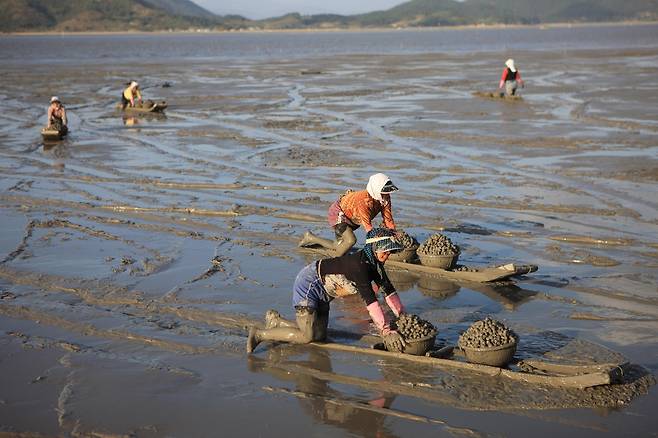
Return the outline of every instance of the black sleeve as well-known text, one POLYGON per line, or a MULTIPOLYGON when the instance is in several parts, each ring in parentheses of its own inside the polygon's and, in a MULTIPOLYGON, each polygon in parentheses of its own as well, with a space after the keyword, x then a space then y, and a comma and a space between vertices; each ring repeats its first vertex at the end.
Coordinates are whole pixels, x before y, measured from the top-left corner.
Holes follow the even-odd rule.
POLYGON ((376 282, 381 288, 383 293, 387 296, 391 294, 396 292, 396 290, 392 283, 390 281, 385 270, 383 268, 382 270, 382 274, 380 277, 380 281, 382 282, 376 282))

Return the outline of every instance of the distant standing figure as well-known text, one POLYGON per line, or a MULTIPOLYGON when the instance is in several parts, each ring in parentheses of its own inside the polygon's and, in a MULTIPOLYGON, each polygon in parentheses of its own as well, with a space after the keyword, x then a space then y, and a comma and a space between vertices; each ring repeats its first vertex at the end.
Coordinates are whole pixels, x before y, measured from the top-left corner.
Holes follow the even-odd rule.
POLYGON ((50 100, 50 104, 47 111, 47 119, 48 117, 47 129, 54 129, 58 131, 63 135, 67 133, 68 130, 67 125, 67 118, 66 111, 60 100, 57 96, 53 96, 50 100))
POLYGON ((499 85, 499 89, 502 89, 504 85, 507 96, 514 96, 517 88, 519 84, 523 87, 524 83, 518 70, 515 66, 514 60, 510 58, 505 63, 505 68, 502 74, 499 85))
POLYGON ((124 110, 127 106, 134 107, 135 105, 135 98, 137 98, 141 104, 142 98, 139 88, 139 84, 135 81, 131 81, 128 86, 123 92, 121 98, 121 105, 124 110))

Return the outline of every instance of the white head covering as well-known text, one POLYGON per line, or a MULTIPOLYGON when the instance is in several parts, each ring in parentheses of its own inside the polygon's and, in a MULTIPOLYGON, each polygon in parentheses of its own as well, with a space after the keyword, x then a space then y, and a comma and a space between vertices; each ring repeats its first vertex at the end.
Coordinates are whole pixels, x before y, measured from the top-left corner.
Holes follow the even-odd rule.
POLYGON ((52 96, 50 100, 50 103, 56 102, 60 102, 60 99, 56 96, 52 96))
POLYGON ((135 81, 131 81, 130 86, 130 88, 138 87, 138 83, 135 81))
POLYGON ((366 189, 372 198, 378 201, 383 202, 381 191, 384 186, 390 179, 388 176, 382 173, 378 173, 370 176, 366 189))
POLYGON ((510 58, 505 63, 506 66, 514 73, 517 71, 515 67, 514 60, 510 58))

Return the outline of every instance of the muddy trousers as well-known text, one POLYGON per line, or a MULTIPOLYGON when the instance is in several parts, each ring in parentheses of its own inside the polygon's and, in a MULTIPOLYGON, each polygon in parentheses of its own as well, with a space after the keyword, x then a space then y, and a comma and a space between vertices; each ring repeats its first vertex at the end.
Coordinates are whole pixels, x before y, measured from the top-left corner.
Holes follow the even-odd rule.
POLYGON ((268 320, 268 328, 264 329, 251 328, 247 345, 247 351, 252 352, 255 347, 262 341, 274 341, 300 344, 304 344, 316 341, 322 341, 326 340, 328 323, 329 307, 329 303, 321 302, 316 309, 304 306, 296 306, 296 323, 283 319, 278 315, 268 320))
POLYGON ((515 80, 511 81, 505 81, 505 86, 506 94, 509 96, 514 96, 517 89, 517 82, 518 81, 515 80))

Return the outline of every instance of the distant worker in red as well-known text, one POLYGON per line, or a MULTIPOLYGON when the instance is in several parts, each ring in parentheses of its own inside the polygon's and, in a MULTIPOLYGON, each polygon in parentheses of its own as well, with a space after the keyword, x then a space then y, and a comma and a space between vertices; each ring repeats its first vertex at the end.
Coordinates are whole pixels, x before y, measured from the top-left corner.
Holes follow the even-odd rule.
POLYGON ((505 91, 507 96, 514 96, 516 92, 518 85, 524 88, 524 83, 518 70, 515 66, 514 60, 510 58, 505 63, 505 68, 502 74, 499 85, 499 89, 505 87, 505 91))

